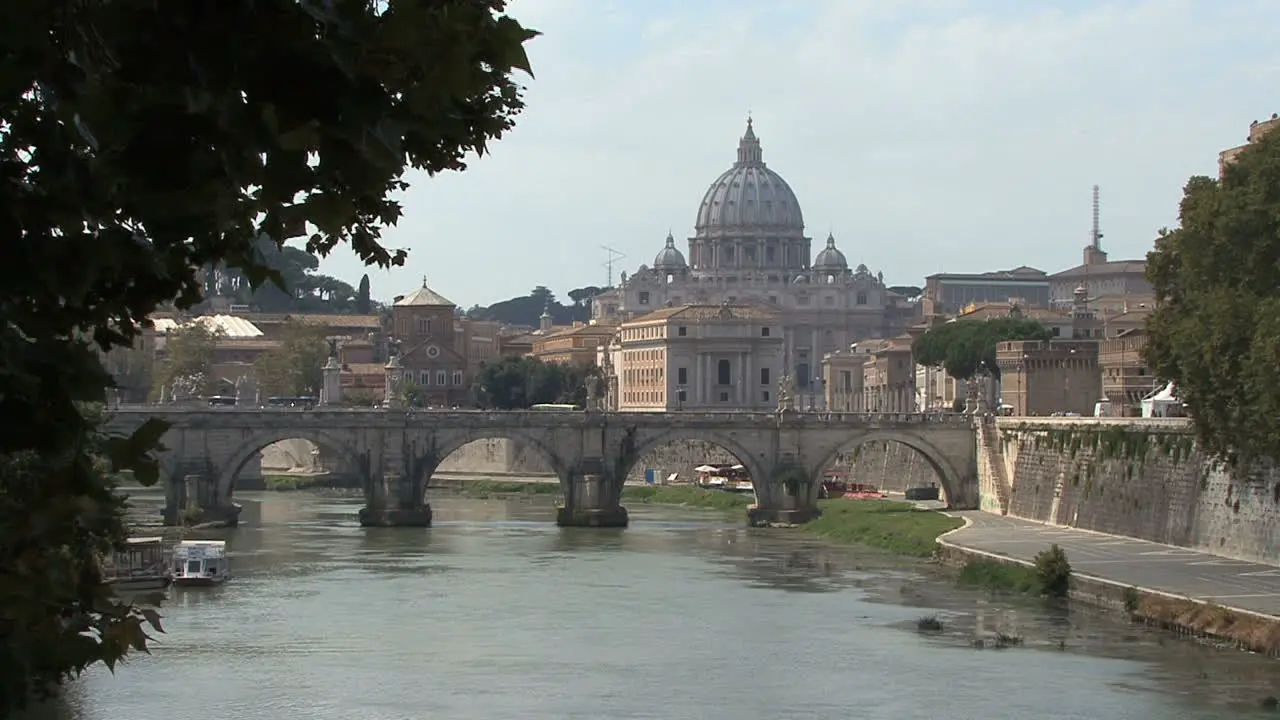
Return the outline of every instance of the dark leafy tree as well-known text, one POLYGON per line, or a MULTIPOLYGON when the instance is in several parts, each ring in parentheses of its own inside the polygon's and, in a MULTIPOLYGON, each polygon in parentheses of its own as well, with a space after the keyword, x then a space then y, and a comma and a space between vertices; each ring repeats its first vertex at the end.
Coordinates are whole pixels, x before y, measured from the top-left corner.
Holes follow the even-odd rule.
POLYGON ((903 296, 910 299, 917 298, 922 295, 922 289, 917 286, 889 286, 887 290, 903 296))
POLYGON ((999 370, 996 364, 996 347, 1001 342, 1011 340, 1032 340, 1049 341, 1052 333, 1038 320, 1020 317, 1007 317, 984 320, 957 320, 932 327, 913 343, 913 354, 916 362, 922 365, 944 368, 949 375, 958 379, 969 379, 981 374, 999 377, 999 370))
POLYGON ((1157 376, 1174 382, 1179 397, 1187 406, 1202 444, 1213 454, 1233 462, 1250 462, 1256 459, 1280 460, 1280 133, 1272 132, 1242 151, 1219 180, 1193 176, 1186 185, 1180 207, 1180 227, 1161 233, 1149 257, 1147 272, 1158 298, 1147 325, 1146 361, 1157 376))
POLYGON ((366 315, 370 313, 372 308, 371 301, 371 288, 369 275, 366 273, 361 278, 357 292, 354 309, 356 313, 366 315))
POLYGON ((537 327, 544 312, 550 310, 553 322, 559 325, 568 325, 575 321, 584 322, 590 319, 590 296, 581 294, 583 289, 574 290, 582 300, 574 299, 574 304, 565 306, 559 303, 552 292, 544 286, 537 286, 526 296, 513 298, 493 304, 487 307, 475 307, 468 311, 467 316, 477 320, 495 321, 508 325, 537 327))
POLYGON ((593 365, 570 365, 544 362, 531 356, 503 357, 495 362, 483 364, 474 382, 473 391, 477 404, 484 408, 507 409, 524 409, 536 404, 553 403, 572 404, 585 408, 588 384, 600 371, 593 365))
POLYGON ((98 661, 114 662, 127 650, 145 648, 147 616, 102 597, 96 554, 121 543, 124 517, 110 493, 110 473, 127 469, 144 485, 159 479, 153 452, 165 427, 154 421, 130 438, 95 439, 101 419, 85 409, 102 402, 111 383, 100 354, 133 343, 149 315, 163 302, 190 309, 206 288, 195 268, 232 267, 256 290, 268 279, 289 288, 262 252, 292 239, 317 257, 345 242, 367 264, 401 264, 406 253, 381 245, 381 229, 396 222, 402 210, 394 198, 409 167, 432 173, 465 169, 465 159, 508 131, 522 106, 514 70, 529 70, 523 44, 535 34, 503 14, 503 0, 395 0, 324 2, 226 0, 218 3, 11 0, 0 25, 0 317, 0 419, 0 563, 0 715, 98 661))

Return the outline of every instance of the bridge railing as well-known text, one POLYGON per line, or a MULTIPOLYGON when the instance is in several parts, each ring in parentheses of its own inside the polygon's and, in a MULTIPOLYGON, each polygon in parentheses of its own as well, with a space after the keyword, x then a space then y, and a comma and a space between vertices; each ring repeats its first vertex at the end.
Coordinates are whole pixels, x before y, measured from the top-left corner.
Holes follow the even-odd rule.
POLYGON ((738 424, 743 423, 811 425, 815 426, 884 424, 971 425, 974 417, 957 413, 911 413, 792 411, 782 413, 741 410, 656 412, 537 411, 529 410, 498 411, 475 409, 368 408, 317 405, 308 407, 236 406, 218 406, 163 404, 118 405, 111 410, 119 416, 138 416, 200 414, 234 415, 243 414, 276 416, 315 415, 402 417, 428 416, 443 419, 455 417, 462 421, 492 420, 498 422, 517 420, 543 421, 560 420, 571 423, 607 418, 684 423, 738 424))

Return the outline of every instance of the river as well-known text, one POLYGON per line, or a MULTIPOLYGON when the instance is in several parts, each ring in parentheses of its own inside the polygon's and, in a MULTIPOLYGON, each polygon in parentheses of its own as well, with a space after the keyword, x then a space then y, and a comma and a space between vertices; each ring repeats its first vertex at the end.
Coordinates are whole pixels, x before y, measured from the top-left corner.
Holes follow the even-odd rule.
POLYGON ((618 531, 556 528, 549 499, 432 498, 438 524, 430 529, 362 529, 353 522, 359 500, 302 493, 243 493, 242 527, 229 532, 234 578, 225 588, 172 590, 152 655, 134 657, 114 674, 97 667, 67 688, 57 708, 30 714, 59 720, 316 719, 366 720, 432 718, 741 720, 790 718, 1000 720, 1007 718, 1141 720, 1251 717, 1273 688, 1275 663, 1243 653, 1207 648, 1082 612, 1049 609, 1035 602, 1001 603, 953 588, 929 568, 862 551, 829 547, 793 532, 750 530, 717 514, 656 507, 632 507, 632 527, 618 531), (1024 638, 1024 646, 1001 650, 973 648, 973 638, 997 631, 1024 638), (941 636, 917 633, 916 619, 935 613, 946 625, 941 636))

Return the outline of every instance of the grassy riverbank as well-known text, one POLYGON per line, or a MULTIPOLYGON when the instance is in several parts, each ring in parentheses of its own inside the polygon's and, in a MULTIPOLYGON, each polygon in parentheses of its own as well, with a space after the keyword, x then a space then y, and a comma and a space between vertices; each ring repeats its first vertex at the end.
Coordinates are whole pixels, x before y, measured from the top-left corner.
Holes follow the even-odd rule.
POLYGON ((324 474, 315 475, 267 475, 263 477, 264 484, 267 491, 292 491, 325 488, 330 487, 332 482, 329 476, 324 474))
MULTIPOLYGON (((821 517, 802 526, 801 530, 835 543, 866 545, 904 556, 926 558, 932 556, 939 536, 962 525, 962 521, 935 511, 917 509, 912 503, 883 500, 857 500, 833 499, 819 502, 823 512, 821 517)), ((638 502, 742 512, 755 501, 752 496, 700 489, 688 486, 627 487, 623 493, 623 502, 638 502)))
POLYGON ((677 486, 629 486, 624 488, 622 495, 623 503, 644 503, 739 512, 745 513, 746 508, 754 502, 753 496, 722 491, 705 490, 697 487, 675 485, 677 486))
POLYGON ((866 545, 904 556, 923 558, 931 557, 936 549, 938 536, 962 526, 963 521, 936 511, 920 509, 910 503, 886 500, 867 500, 833 499, 819 502, 823 512, 820 517, 802 526, 803 530, 837 543, 866 545))
POLYGON ((562 488, 559 482, 538 482, 487 480, 462 480, 452 486, 457 492, 468 497, 479 499, 486 499, 497 496, 516 495, 555 495, 562 494, 562 488))

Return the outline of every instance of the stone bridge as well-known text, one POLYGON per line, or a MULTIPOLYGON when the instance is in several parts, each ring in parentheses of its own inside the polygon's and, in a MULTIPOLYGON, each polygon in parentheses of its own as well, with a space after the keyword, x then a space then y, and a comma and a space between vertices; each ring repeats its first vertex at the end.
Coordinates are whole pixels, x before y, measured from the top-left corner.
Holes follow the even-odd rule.
POLYGON ((530 411, 409 411, 402 409, 177 408, 161 406, 123 406, 113 411, 108 432, 127 434, 153 416, 169 423, 159 458, 166 497, 166 521, 173 524, 197 519, 235 524, 240 509, 232 500, 238 472, 265 447, 278 441, 301 437, 339 458, 362 478, 366 504, 358 516, 362 525, 429 525, 432 516, 425 490, 434 471, 447 456, 467 443, 486 438, 508 438, 540 449, 560 479, 566 499, 556 518, 561 525, 624 526, 628 516, 619 501, 628 472, 649 451, 672 442, 696 440, 718 444, 745 465, 755 485, 757 506, 747 512, 752 523, 799 523, 816 517, 821 475, 839 453, 873 440, 899 442, 919 452, 936 472, 949 506, 969 509, 979 505, 975 433, 971 417, 960 415, 725 412, 625 413, 530 411))

